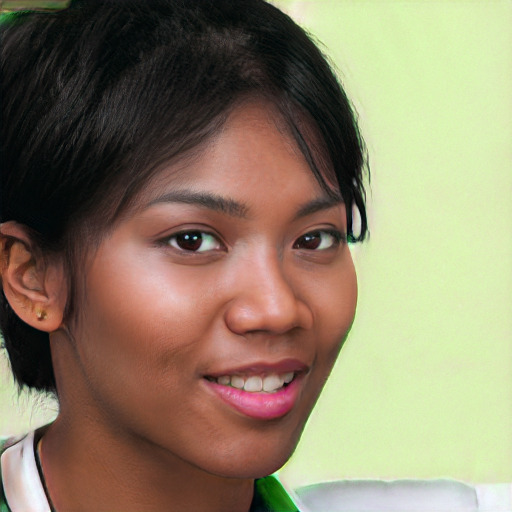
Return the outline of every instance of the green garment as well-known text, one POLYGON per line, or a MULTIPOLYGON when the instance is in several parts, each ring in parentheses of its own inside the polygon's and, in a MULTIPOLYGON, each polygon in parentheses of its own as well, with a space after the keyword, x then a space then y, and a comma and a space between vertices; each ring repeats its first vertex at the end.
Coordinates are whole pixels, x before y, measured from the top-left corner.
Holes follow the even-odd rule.
POLYGON ((277 479, 272 475, 255 481, 255 491, 252 505, 251 506, 250 512, 300 512, 288 494, 277 479))

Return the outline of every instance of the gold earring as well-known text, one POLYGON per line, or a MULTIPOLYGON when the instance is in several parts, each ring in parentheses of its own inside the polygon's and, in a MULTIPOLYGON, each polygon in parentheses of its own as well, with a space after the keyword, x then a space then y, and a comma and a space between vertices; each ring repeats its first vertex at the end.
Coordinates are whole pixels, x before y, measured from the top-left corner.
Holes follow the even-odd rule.
POLYGON ((47 316, 47 312, 43 309, 37 309, 36 312, 36 316, 39 321, 42 321, 46 319, 48 315, 47 316))

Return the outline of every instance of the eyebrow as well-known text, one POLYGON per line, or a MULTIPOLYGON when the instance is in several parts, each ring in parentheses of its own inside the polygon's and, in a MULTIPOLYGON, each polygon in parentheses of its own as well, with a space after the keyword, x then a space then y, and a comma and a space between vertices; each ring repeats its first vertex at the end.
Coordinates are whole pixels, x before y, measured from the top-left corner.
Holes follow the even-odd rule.
MULTIPOLYGON (((248 206, 230 198, 207 192, 197 192, 190 190, 177 190, 165 194, 151 201, 147 207, 162 203, 181 203, 194 205, 232 216, 244 219, 248 218, 250 210, 248 206)), ((308 216, 320 211, 327 210, 343 203, 342 198, 323 196, 312 200, 301 206, 294 216, 294 221, 308 216)))
POLYGON ((320 197, 309 202, 302 206, 295 215, 295 219, 298 219, 306 217, 320 211, 326 210, 334 207, 343 204, 343 199, 336 197, 320 197))
POLYGON ((235 217, 243 218, 247 218, 248 210, 247 206, 232 199, 220 196, 215 194, 204 192, 197 192, 189 190, 179 190, 170 192, 155 199, 149 203, 148 207, 161 203, 179 203, 195 205, 235 217))

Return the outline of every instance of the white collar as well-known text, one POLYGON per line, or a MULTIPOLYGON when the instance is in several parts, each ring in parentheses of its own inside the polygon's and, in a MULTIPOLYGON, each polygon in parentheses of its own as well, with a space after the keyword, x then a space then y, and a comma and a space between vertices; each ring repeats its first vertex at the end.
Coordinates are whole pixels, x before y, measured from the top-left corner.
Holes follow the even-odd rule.
POLYGON ((34 449, 34 432, 32 432, 5 450, 1 457, 1 471, 3 484, 8 506, 12 512, 50 512, 50 508, 39 474, 36 463, 34 449))

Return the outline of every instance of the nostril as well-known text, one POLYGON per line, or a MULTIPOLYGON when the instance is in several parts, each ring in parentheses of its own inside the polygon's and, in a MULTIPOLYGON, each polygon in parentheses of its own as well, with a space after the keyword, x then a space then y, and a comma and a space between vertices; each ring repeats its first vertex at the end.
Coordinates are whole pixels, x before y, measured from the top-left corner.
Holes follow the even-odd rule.
POLYGON ((267 300, 258 300, 248 295, 244 297, 239 297, 230 304, 225 314, 225 323, 232 332, 243 335, 249 333, 262 332, 278 334, 285 333, 296 328, 311 329, 313 321, 313 315, 307 304, 293 296, 285 300, 277 301, 267 298, 267 300))

